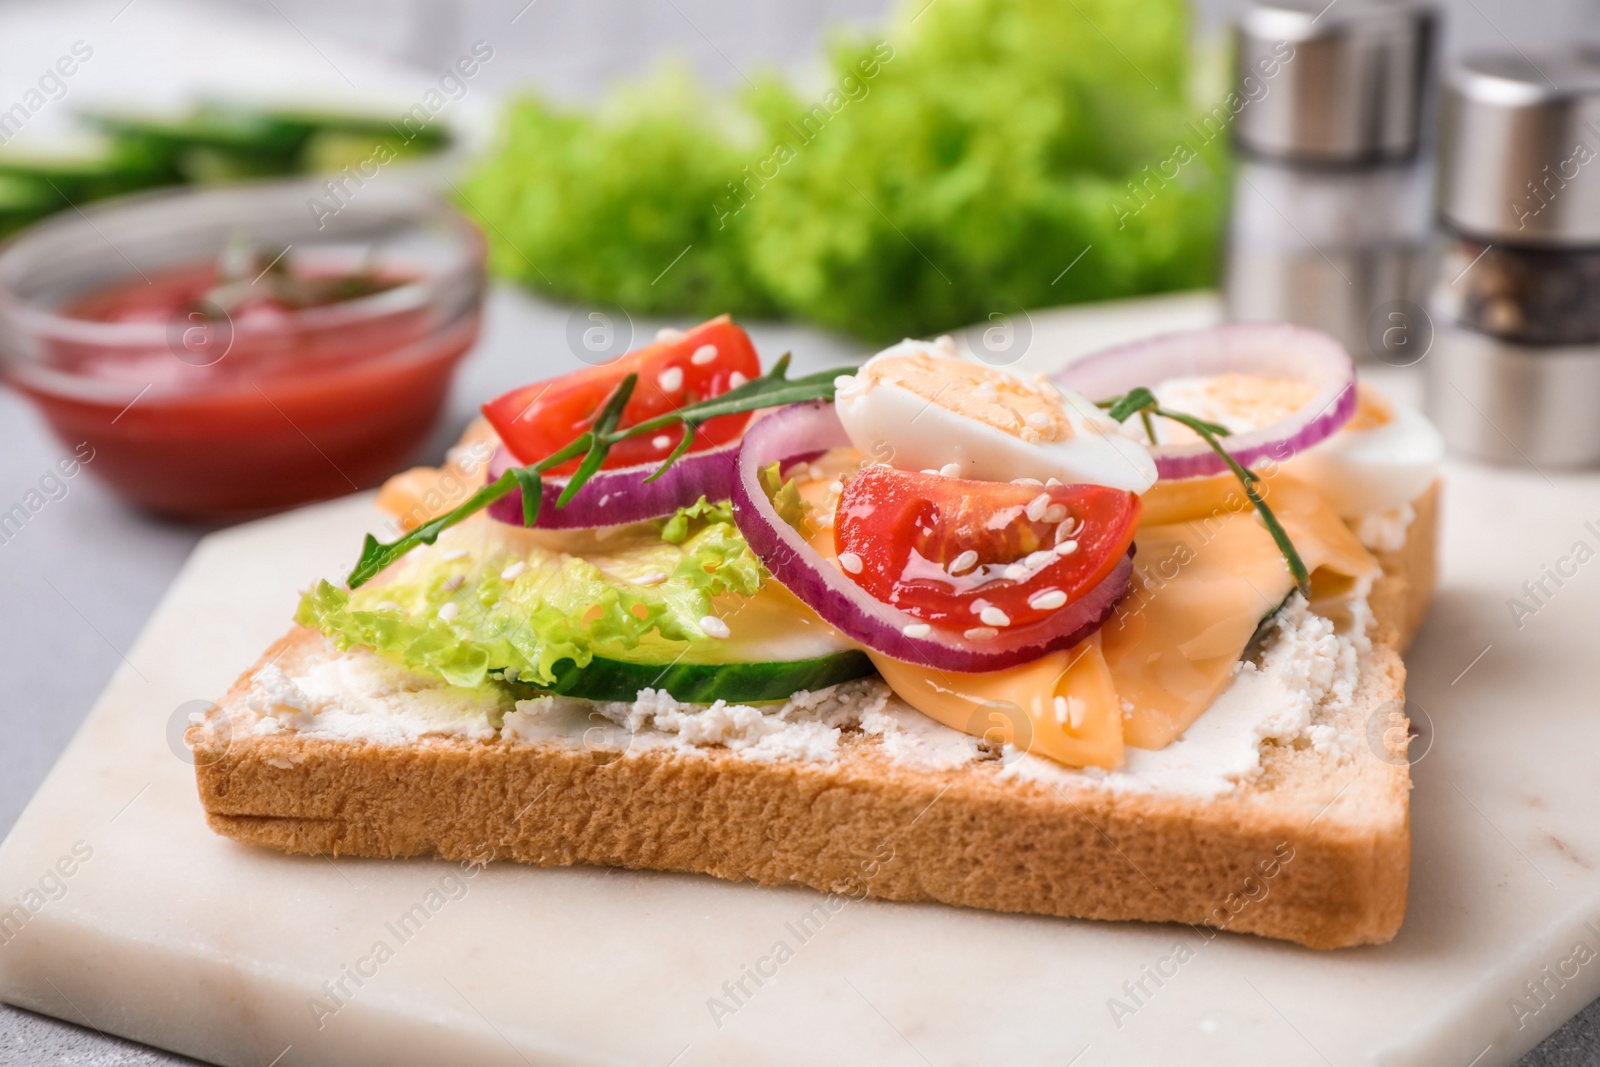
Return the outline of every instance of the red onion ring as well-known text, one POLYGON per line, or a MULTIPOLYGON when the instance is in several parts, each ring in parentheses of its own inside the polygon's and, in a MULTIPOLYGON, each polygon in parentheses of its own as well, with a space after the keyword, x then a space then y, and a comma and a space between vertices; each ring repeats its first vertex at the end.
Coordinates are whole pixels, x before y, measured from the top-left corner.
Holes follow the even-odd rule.
MULTIPOLYGON (((1289 417, 1262 428, 1221 438, 1225 448, 1240 464, 1249 467, 1267 458, 1278 463, 1332 435, 1354 415, 1357 405, 1354 364, 1348 352, 1336 340, 1320 332, 1280 323, 1233 323, 1210 328, 1166 334, 1090 354, 1053 375, 1054 381, 1096 401, 1118 396, 1137 386, 1154 387, 1174 377, 1207 376, 1231 372, 1297 380, 1317 388, 1314 398, 1289 417)), ((1227 473, 1228 465, 1204 442, 1157 445, 1150 449, 1161 480, 1171 480, 1227 473)))
MULTIPOLYGON (((550 478, 543 480, 541 505, 535 528, 551 530, 589 528, 631 523, 673 514, 680 507, 693 504, 703 495, 709 502, 728 499, 737 474, 738 443, 720 448, 684 455, 656 481, 645 481, 660 465, 656 463, 598 471, 564 508, 555 504, 567 480, 550 478)), ((488 506, 489 516, 508 525, 523 526, 523 504, 520 489, 515 489, 488 506)), ((517 461, 502 447, 491 460, 487 477, 492 482, 517 461)))
POLYGON ((1112 614, 1127 589, 1132 572, 1131 558, 1124 558, 1104 581, 1057 613, 1048 621, 983 640, 972 640, 931 627, 925 637, 906 636, 905 627, 927 624, 868 595, 850 578, 822 558, 793 527, 779 517, 759 482, 760 469, 820 449, 851 446, 831 403, 809 403, 790 406, 754 423, 743 437, 732 495, 735 521, 756 555, 779 582, 839 631, 874 650, 904 662, 956 672, 995 671, 1031 661, 1051 651, 1072 647, 1099 628, 1112 614))

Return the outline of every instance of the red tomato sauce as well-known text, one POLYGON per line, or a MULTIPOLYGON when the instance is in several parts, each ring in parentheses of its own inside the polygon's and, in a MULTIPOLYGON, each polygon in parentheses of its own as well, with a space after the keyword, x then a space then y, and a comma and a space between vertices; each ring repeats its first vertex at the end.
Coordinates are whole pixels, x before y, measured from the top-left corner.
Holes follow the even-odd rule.
MULTIPOLYGON (((200 314, 196 303, 217 281, 213 264, 199 264, 115 283, 68 301, 56 314, 83 323, 143 325, 148 334, 141 343, 108 343, 93 330, 58 330, 46 342, 39 369, 14 383, 31 396, 64 442, 88 441, 96 454, 92 470, 132 500, 158 512, 193 518, 240 518, 346 494, 376 484, 409 461, 442 408, 454 366, 476 341, 479 311, 450 314, 403 289, 342 303, 293 310, 270 299, 244 303, 225 316, 200 314)), ((393 276, 396 287, 411 279, 393 276)))

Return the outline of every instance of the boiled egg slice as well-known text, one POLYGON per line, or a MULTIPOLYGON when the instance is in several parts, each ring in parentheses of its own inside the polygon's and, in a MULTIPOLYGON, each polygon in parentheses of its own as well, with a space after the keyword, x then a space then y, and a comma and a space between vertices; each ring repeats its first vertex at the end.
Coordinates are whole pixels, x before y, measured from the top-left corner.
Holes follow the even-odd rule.
POLYGON ((851 443, 866 456, 903 470, 936 471, 948 477, 1001 482, 1025 479, 1099 485, 1141 493, 1157 481, 1156 466, 1148 451, 1087 399, 1044 382, 1030 383, 983 365, 959 359, 949 337, 930 342, 907 340, 872 357, 854 374, 837 379, 836 409, 851 443))
POLYGON ((1394 403, 1372 388, 1362 383, 1356 415, 1334 435, 1283 463, 1284 470, 1315 487, 1341 517, 1350 518, 1401 508, 1418 498, 1437 477, 1446 449, 1441 435, 1429 420, 1419 412, 1394 403))
MULTIPOLYGON (((1287 459, 1281 468, 1313 486, 1341 517, 1349 519, 1404 507, 1422 494, 1437 476, 1444 454, 1444 443, 1437 429, 1419 412, 1393 403, 1368 384, 1358 383, 1358 408, 1351 420, 1329 438, 1287 459)), ((1153 389, 1163 407, 1223 425, 1235 433, 1249 432, 1291 417, 1315 398, 1315 388, 1303 382, 1241 374, 1224 374, 1216 376, 1173 378, 1153 389)), ((1186 442, 1199 439, 1189 428, 1167 420, 1155 420, 1158 443, 1186 442)))

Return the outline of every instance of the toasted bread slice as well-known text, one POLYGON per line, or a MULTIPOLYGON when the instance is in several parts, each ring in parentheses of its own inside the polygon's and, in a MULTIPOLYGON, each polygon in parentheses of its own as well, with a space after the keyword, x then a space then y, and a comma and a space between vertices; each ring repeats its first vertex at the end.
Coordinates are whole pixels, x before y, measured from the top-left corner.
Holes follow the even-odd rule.
MULTIPOLYGON (((269 723, 250 700, 255 677, 268 663, 291 676, 350 659, 319 634, 300 627, 278 641, 191 733, 201 797, 212 829, 237 840, 292 853, 489 860, 508 859, 539 865, 593 864, 703 873, 765 885, 801 884, 832 892, 1072 917, 1182 922, 1331 948, 1388 941, 1404 916, 1410 858, 1403 650, 1420 621, 1433 588, 1438 486, 1420 499, 1403 548, 1378 554, 1385 571, 1373 587, 1374 637, 1353 696, 1326 725, 1365 742, 1343 750, 1262 742, 1260 774, 1217 796, 1112 788, 1093 773, 1029 774, 980 746, 948 766, 911 763, 897 757, 882 732, 845 726, 827 759, 759 758, 726 747, 655 744, 616 748, 586 744, 584 725, 531 738, 498 728, 504 708, 483 708, 475 730, 436 731, 413 723, 397 735, 336 736, 269 723)), ((402 689, 388 698, 401 715, 423 699, 402 689)))

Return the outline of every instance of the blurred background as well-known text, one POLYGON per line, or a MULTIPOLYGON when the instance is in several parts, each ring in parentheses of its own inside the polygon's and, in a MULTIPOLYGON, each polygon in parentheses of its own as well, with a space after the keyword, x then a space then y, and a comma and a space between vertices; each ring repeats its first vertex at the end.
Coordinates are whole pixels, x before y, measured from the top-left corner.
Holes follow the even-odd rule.
MULTIPOLYGON (((196 503, 154 497, 179 461, 222 459, 224 481, 269 485, 237 460, 260 440, 248 420, 267 418, 302 460, 333 480, 310 499, 366 488, 411 462, 437 462, 482 402, 509 388, 593 361, 592 329, 638 343, 726 310, 748 323, 765 358, 793 348, 800 371, 863 358, 883 342, 989 322, 1031 339, 1040 308, 1161 293, 1196 294, 1196 318, 1219 317, 1229 242, 1267 240, 1239 229, 1242 165, 1267 167, 1248 187, 1266 205, 1255 213, 1306 242, 1299 268, 1345 275, 1367 269, 1317 236, 1314 205, 1351 194, 1269 172, 1276 162, 1235 158, 1225 120, 1208 124, 1237 82, 1228 30, 1246 5, 1232 0, 830 0, 753 3, 724 0, 8 0, 0 3, 0 233, 17 236, 0 254, 0 319, 13 389, 0 390, 0 628, 0 667, 9 691, 0 709, 0 836, 12 825, 200 535, 293 499, 196 503), (338 457, 377 455, 370 440, 344 433, 387 378, 302 407, 268 378, 236 378, 255 331, 348 299, 307 293, 307 279, 332 277, 368 296, 445 278, 406 307, 428 321, 425 334, 382 334, 382 346, 432 345, 439 373, 401 382, 417 401, 370 471, 338 457), (400 188, 421 190, 460 211, 483 243, 424 218, 416 225, 439 238, 423 277, 386 275, 365 263, 309 267, 308 250, 330 232, 365 241, 362 219, 427 215, 387 204, 400 188), (173 214, 100 214, 102 199, 167 187, 225 191, 261 179, 297 181, 279 231, 235 248, 227 234, 272 205, 213 199, 173 214), (217 274, 172 304, 63 316, 60 309, 169 267, 178 246, 217 274), (157 474, 140 490, 117 465, 134 445, 215 417, 232 437, 182 439, 172 460, 131 459, 157 474), (211 416, 183 404, 221 388, 255 389, 267 407, 211 416), (79 329, 88 320, 153 335, 159 369, 125 358, 146 344, 79 329), (269 308, 229 302, 226 287, 271 278, 269 308), (80 452, 77 425, 123 430, 80 452)), ((1440 0, 1435 69, 1482 49, 1518 56, 1600 46, 1600 0, 1440 0)), ((0 1008, 0 1062, 46 1062, 83 1039, 68 1028, 0 1008)), ((1372 312, 1409 315, 1423 299, 1402 290, 1363 298, 1346 342, 1364 361, 1407 363, 1366 334, 1372 312)), ((1392 161, 1409 187, 1428 188, 1433 123, 1426 103, 1416 151, 1392 161)), ((1333 0, 1301 21, 1333 24, 1358 0, 1333 0)), ((80 1062, 145 1062, 108 1044, 80 1062)), ((1334 210, 1329 234, 1360 229, 1334 210)), ((1407 218, 1431 226, 1426 203, 1407 218)))

